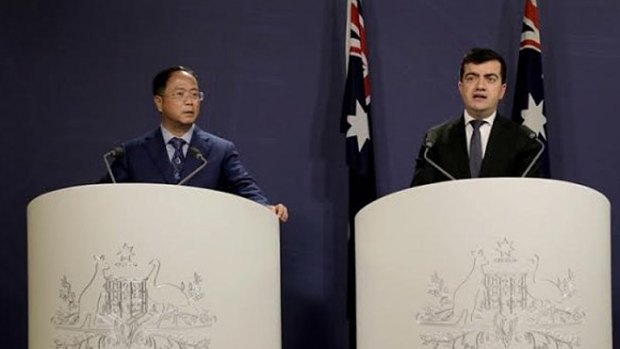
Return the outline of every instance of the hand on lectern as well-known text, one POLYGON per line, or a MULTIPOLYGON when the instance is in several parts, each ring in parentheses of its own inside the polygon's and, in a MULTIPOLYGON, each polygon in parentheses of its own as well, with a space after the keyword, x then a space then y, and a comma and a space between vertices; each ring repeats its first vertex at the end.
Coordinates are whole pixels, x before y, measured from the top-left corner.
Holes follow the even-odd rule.
POLYGON ((282 222, 286 222, 288 218, 288 210, 286 206, 280 203, 279 203, 275 205, 269 205, 267 206, 282 222))

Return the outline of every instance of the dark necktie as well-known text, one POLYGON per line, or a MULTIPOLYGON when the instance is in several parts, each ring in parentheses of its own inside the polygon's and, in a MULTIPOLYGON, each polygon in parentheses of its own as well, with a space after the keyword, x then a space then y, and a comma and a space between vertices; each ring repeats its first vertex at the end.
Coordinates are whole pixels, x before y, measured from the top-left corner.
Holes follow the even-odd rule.
POLYGON ((173 168, 173 174, 176 181, 180 181, 181 177, 181 173, 184 165, 185 157, 183 154, 183 145, 187 142, 180 138, 174 137, 168 142, 174 147, 174 153, 172 157, 171 161, 173 168))
POLYGON ((471 178, 479 177, 479 175, 482 159, 482 151, 480 131, 480 126, 485 123, 485 121, 479 120, 472 120, 470 123, 473 129, 473 131, 470 142, 470 168, 471 178))

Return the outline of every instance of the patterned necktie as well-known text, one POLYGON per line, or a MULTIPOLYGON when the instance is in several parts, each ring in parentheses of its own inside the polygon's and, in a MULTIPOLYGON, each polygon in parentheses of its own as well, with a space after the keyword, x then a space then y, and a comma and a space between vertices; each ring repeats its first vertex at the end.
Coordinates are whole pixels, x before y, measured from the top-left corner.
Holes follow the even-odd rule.
POLYGON ((172 157, 171 161, 173 168, 173 174, 176 181, 180 181, 181 177, 181 173, 184 165, 185 157, 183 154, 183 145, 186 144, 185 140, 175 137, 168 142, 174 147, 174 153, 172 157))
POLYGON ((470 142, 470 159, 469 163, 470 167, 471 178, 475 178, 479 177, 479 175, 482 159, 482 150, 480 132, 480 126, 485 123, 485 121, 479 120, 472 120, 470 123, 473 129, 473 131, 470 142))

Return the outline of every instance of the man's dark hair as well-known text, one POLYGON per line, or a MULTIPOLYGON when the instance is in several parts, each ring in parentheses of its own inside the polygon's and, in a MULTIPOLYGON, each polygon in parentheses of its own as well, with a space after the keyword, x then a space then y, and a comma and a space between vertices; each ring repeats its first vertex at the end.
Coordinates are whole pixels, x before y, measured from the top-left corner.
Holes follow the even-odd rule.
POLYGON ((506 80, 506 64, 504 58, 498 53, 490 49, 482 48, 472 48, 463 58, 460 68, 460 72, 459 81, 462 81, 464 73, 464 66, 471 63, 476 64, 481 64, 490 61, 499 61, 501 68, 501 80, 504 84, 506 80))
POLYGON ((182 66, 175 66, 166 69, 158 73, 153 80, 152 87, 153 95, 162 95, 166 87, 168 81, 173 73, 180 71, 185 72, 193 76, 198 81, 198 75, 192 70, 186 67, 182 66))

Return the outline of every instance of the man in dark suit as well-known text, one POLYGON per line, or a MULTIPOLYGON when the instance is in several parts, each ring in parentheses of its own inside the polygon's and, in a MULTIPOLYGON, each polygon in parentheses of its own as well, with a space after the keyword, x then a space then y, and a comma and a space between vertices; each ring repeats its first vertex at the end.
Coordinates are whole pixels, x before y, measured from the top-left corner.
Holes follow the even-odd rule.
MULTIPOLYGON (((169 68, 157 74, 153 81, 153 91, 155 107, 161 115, 161 126, 141 137, 129 141, 123 144, 123 155, 113 162, 111 170, 117 182, 139 182, 176 184, 185 179, 203 163, 201 156, 207 161, 207 165, 187 181, 186 185, 219 190, 247 198, 270 208, 282 221, 286 221, 288 217, 287 207, 282 204, 270 205, 255 181, 240 162, 239 155, 233 143, 202 130, 195 125, 204 95, 199 89, 196 73, 187 68, 179 66, 169 68)), ((104 181, 110 181, 109 175, 104 181)))
POLYGON ((460 117, 434 127, 427 131, 416 162, 416 169, 411 186, 415 186, 453 179, 484 177, 520 177, 524 174, 531 177, 539 177, 541 173, 541 165, 536 159, 541 146, 534 138, 534 134, 527 128, 500 116, 496 109, 506 90, 506 65, 502 56, 492 50, 474 48, 462 59, 458 87, 464 106, 464 112, 460 117))

